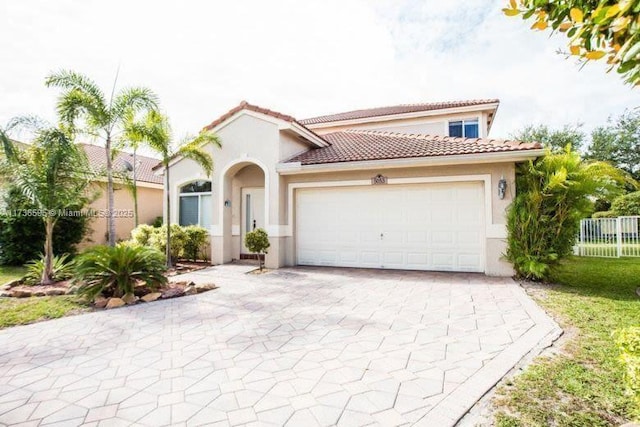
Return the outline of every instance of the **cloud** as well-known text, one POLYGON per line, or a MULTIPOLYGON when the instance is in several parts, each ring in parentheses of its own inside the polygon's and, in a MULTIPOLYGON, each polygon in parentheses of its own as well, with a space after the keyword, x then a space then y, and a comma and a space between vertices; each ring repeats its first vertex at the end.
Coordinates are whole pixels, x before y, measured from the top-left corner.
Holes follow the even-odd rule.
POLYGON ((604 123, 608 116, 636 106, 635 93, 614 74, 605 74, 602 65, 590 64, 583 69, 554 52, 564 46, 564 39, 530 31, 526 22, 501 15, 502 0, 435 1, 431 0, 271 1, 210 2, 206 1, 83 1, 61 0, 54 2, 1 2, 0 13, 7 23, 0 28, 4 66, 0 67, 0 124, 19 114, 36 113, 53 120, 56 90, 43 87, 44 75, 56 69, 71 68, 95 78, 105 91, 110 90, 116 71, 120 67, 118 85, 147 85, 158 93, 178 135, 192 133, 244 99, 301 118, 314 115, 388 104, 499 96, 502 101, 491 135, 504 136, 528 123, 545 123, 555 126, 583 121, 587 130, 604 123))

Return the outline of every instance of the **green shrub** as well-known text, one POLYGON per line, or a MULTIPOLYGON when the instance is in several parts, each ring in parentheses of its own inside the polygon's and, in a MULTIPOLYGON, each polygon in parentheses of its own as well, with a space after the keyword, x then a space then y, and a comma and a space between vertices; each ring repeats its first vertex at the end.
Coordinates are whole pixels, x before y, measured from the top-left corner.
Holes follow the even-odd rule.
POLYGON ((612 203, 610 211, 616 216, 635 216, 640 215, 640 191, 636 191, 619 197, 615 199, 612 203))
MULTIPOLYGON (((37 259, 44 249, 45 233, 44 224, 41 217, 22 215, 7 215, 0 215, 0 265, 23 265, 30 260, 37 259)), ((76 252, 76 245, 82 241, 88 230, 88 218, 84 216, 68 216, 59 218, 54 229, 53 240, 54 253, 67 253, 73 256, 76 252)), ((5 195, 4 202, 5 208, 8 213, 32 210, 34 206, 15 188, 10 188, 5 195)))
POLYGON ((616 343, 621 352, 620 359, 625 368, 625 372, 624 377, 627 393, 635 399, 636 403, 634 416, 640 419, 640 326, 626 328, 618 331, 614 334, 616 338, 616 343))
POLYGON ((161 227, 163 224, 163 217, 161 216, 159 216, 155 218, 151 224, 152 227, 157 228, 161 227))
POLYGON ((133 294, 135 286, 140 282, 144 282, 150 289, 154 289, 168 282, 164 274, 166 268, 163 254, 155 249, 143 246, 134 246, 123 244, 118 244, 114 247, 104 246, 96 246, 79 255, 76 262, 74 282, 78 283, 77 292, 81 295, 85 296, 92 300, 101 293, 107 296, 121 297, 127 294, 133 294))
POLYGON ((184 228, 185 237, 183 255, 187 260, 197 261, 197 260, 201 254, 205 253, 205 246, 208 241, 208 231, 204 228, 199 226, 191 225, 184 228))
MULTIPOLYGON (((184 246, 186 239, 184 228, 176 224, 171 224, 171 256, 173 260, 177 260, 183 257, 184 253, 184 246)), ((166 254, 166 240, 167 226, 165 225, 159 228, 155 228, 153 233, 150 238, 149 245, 164 254, 166 254)))
POLYGON ((619 170, 604 162, 583 162, 579 154, 571 151, 569 146, 564 152, 554 153, 549 152, 539 159, 518 165, 516 183, 516 195, 507 212, 508 243, 506 257, 513 265, 518 276, 535 280, 545 279, 552 266, 571 253, 579 228, 580 220, 592 213, 593 205, 591 197, 607 197, 619 190, 624 181, 624 175, 619 170))
POLYGON ((592 216, 592 218, 612 218, 617 216, 616 214, 611 211, 598 211, 600 212, 595 212, 592 216))
POLYGON ((145 246, 149 246, 152 235, 156 232, 156 228, 150 225, 145 224, 141 224, 131 231, 131 237, 133 241, 140 245, 145 246))
MULTIPOLYGON (((189 226, 183 227, 176 224, 172 224, 171 229, 172 257, 174 261, 182 258, 196 261, 203 251, 204 247, 208 241, 208 234, 207 230, 199 226, 189 226)), ((166 235, 167 229, 166 224, 156 228, 150 225, 142 224, 131 231, 132 241, 139 245, 152 247, 166 255, 166 235)))
POLYGON ((244 244, 251 252, 259 254, 258 255, 260 267, 261 271, 263 267, 263 254, 267 254, 267 251, 270 246, 267 232, 262 228, 258 228, 254 230, 245 234, 244 244))
MULTIPOLYGON (((75 265, 73 260, 68 260, 70 254, 65 254, 58 256, 54 256, 52 261, 53 267, 53 273, 51 279, 55 281, 59 281, 68 279, 72 277, 75 265)), ((27 272, 24 278, 25 283, 32 285, 41 283, 41 281, 45 267, 44 257, 42 255, 39 259, 31 261, 26 264, 27 272)))

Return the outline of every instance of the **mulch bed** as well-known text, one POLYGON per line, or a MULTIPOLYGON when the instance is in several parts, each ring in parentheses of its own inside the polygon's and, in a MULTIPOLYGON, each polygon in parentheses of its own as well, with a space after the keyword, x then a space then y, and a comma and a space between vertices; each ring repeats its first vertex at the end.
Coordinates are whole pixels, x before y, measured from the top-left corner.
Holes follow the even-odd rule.
MULTIPOLYGON (((73 293, 70 280, 61 281, 50 285, 25 285, 18 279, 3 285, 0 289, 0 297, 26 298, 31 297, 67 295, 73 293)), ((165 299, 178 297, 191 294, 203 292, 206 286, 197 286, 191 282, 179 281, 181 282, 171 282, 157 291, 162 295, 157 299, 165 299), (193 286, 195 290, 190 290, 188 286, 193 286)), ((167 271, 166 276, 170 277, 195 271, 201 270, 212 265, 206 261, 181 261, 176 263, 175 267, 167 271)), ((153 292, 141 286, 136 288, 135 296, 139 298, 153 292)))

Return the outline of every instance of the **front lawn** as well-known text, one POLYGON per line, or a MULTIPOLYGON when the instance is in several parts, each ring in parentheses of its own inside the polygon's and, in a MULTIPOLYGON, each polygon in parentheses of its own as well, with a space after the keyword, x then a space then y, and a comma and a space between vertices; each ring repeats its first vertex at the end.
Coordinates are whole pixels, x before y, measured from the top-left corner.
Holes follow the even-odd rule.
POLYGON ((0 298, 0 328, 4 328, 12 326, 27 324, 43 320, 53 319, 90 310, 90 306, 86 303, 73 296, 51 296, 49 297, 11 298, 0 298))
POLYGON ((13 280, 20 278, 26 274, 26 270, 24 267, 8 266, 0 266, 0 285, 13 280))
POLYGON ((552 273, 552 281, 558 285, 531 286, 527 289, 540 305, 556 318, 566 333, 559 353, 551 356, 540 357, 520 375, 498 388, 494 402, 496 408, 495 423, 499 426, 605 426, 620 425, 632 418, 633 401, 624 394, 623 369, 618 360, 619 352, 611 336, 614 330, 633 325, 640 325, 640 300, 634 291, 640 286, 640 258, 607 259, 597 258, 575 257, 566 261, 552 273))

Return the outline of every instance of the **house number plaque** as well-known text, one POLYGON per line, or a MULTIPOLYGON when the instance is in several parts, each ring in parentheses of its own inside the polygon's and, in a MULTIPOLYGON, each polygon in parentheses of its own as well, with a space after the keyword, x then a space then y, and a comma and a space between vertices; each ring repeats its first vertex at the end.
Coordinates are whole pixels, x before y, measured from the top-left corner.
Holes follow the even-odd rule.
POLYGON ((372 178, 371 177, 371 181, 372 185, 380 185, 387 184, 388 180, 387 177, 381 174, 379 174, 372 178))

